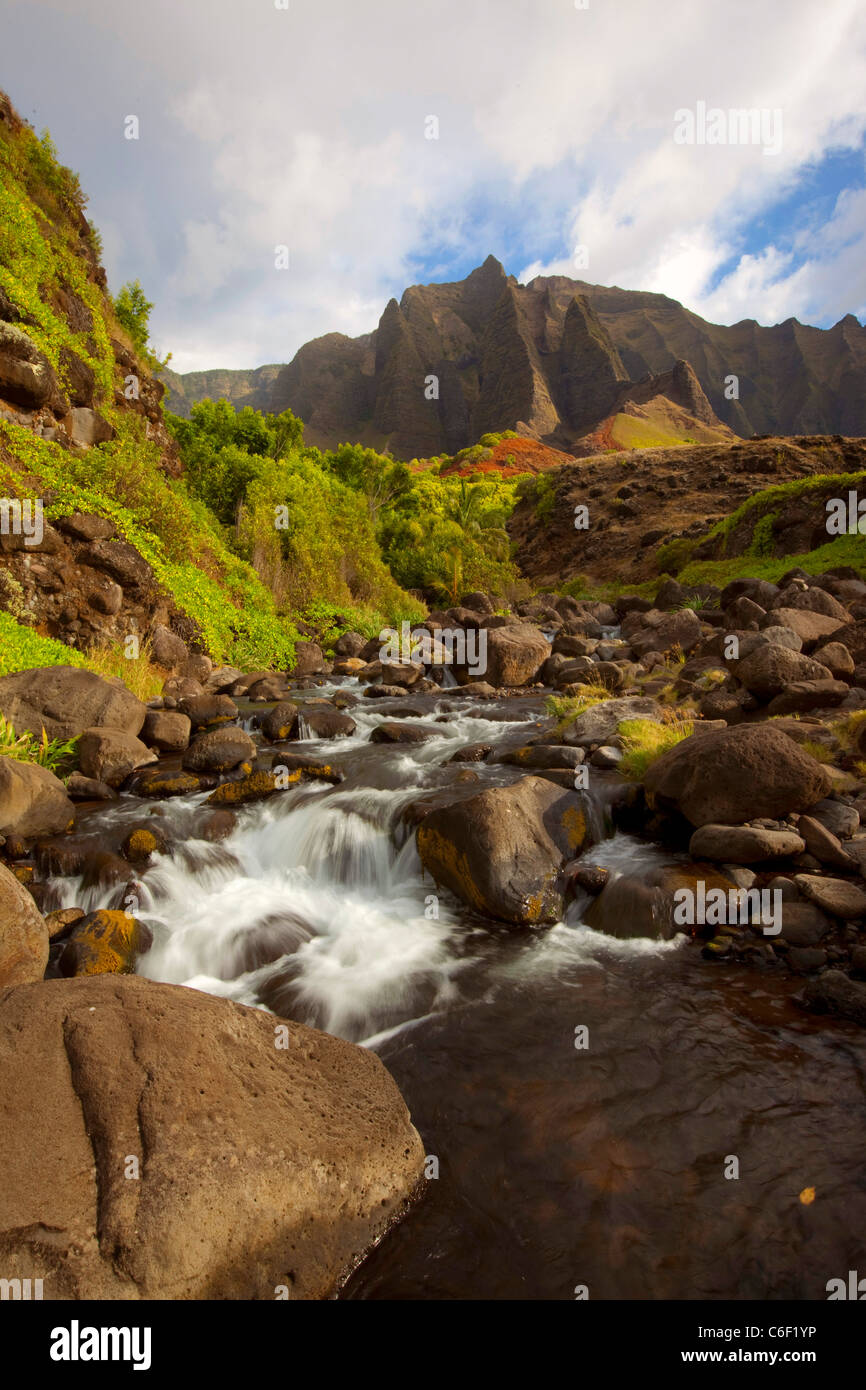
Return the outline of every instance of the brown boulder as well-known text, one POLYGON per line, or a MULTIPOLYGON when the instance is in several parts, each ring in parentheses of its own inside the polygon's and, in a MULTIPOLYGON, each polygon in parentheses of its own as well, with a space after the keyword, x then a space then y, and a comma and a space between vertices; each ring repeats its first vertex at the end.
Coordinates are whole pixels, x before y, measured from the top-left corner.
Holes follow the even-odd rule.
POLYGON ((137 738, 125 732, 111 728, 94 728, 83 731, 78 743, 79 769, 84 776, 103 782, 112 787, 119 787, 137 769, 157 761, 158 755, 137 738))
POLYGON ((214 729, 198 736, 186 750, 182 762, 183 768, 196 772, 226 772, 244 762, 251 762, 255 757, 255 745, 251 737, 243 730, 233 725, 214 729))
POLYGON ((0 1109, 10 1120, 0 1136, 0 1165, 4 1174, 0 1225, 5 1277, 39 1277, 47 1299, 313 1299, 326 1297, 402 1211, 421 1176, 425 1152, 392 1078, 373 1052, 263 1012, 180 987, 115 976, 21 986, 4 996, 0 1019, 0 1109))
POLYGON ((134 735, 140 733, 146 714, 146 706, 131 693, 120 679, 104 678, 84 669, 65 665, 30 669, 0 678, 0 711, 19 734, 28 731, 40 736, 43 726, 50 738, 69 739, 90 728, 107 726, 134 735))
POLYGON ((776 818, 793 811, 804 811, 827 795, 832 784, 827 769, 771 724, 736 726, 687 738, 656 760, 649 768, 644 782, 647 795, 658 804, 676 808, 696 827, 711 824, 742 824, 755 818, 776 818))
POLYGON ((831 680, 829 671, 818 662, 788 648, 769 643, 755 649, 736 664, 736 676, 739 682, 760 700, 768 701, 785 691, 792 683, 831 680))
POLYGON ((61 781, 49 770, 37 764, 24 763, 5 756, 0 756, 0 835, 17 835, 26 839, 37 836, 59 833, 69 828, 74 818, 74 808, 61 781))
POLYGON ((143 742, 149 746, 165 752, 183 751, 188 746, 191 727, 191 722, 188 716, 178 711, 148 710, 141 736, 143 742))
POLYGON ((480 657, 477 663, 452 667, 457 679, 462 685, 482 677, 493 687, 519 687, 532 682, 551 653, 551 646, 538 629, 529 624, 521 624, 486 631, 486 652, 483 645, 476 648, 480 657))
POLYGON ((530 925, 556 921, 562 915, 564 886, 561 873, 564 864, 592 842, 590 803, 584 793, 564 791, 543 777, 530 776, 509 786, 487 789, 467 799, 433 810, 423 820, 415 833, 418 852, 425 870, 473 909, 511 924, 530 925))

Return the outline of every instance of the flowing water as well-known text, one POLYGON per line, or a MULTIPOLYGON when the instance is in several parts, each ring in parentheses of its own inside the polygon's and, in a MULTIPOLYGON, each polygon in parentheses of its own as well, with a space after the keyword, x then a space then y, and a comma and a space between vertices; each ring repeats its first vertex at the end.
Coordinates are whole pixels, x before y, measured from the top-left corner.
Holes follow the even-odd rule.
MULTIPOLYGON (((240 811, 235 831, 219 845, 201 838, 203 794, 154 804, 131 796, 78 817, 82 832, 116 844, 131 826, 156 815, 171 852, 155 858, 136 884, 137 914, 153 929, 153 947, 139 962, 140 973, 262 1007, 374 1048, 393 1073, 424 1139, 432 1176, 419 1203, 371 1254, 343 1291, 344 1298, 571 1299, 582 1284, 593 1298, 826 1298, 826 1281, 866 1267, 866 1169, 863 1162, 864 1046, 855 1026, 808 1016, 796 1006, 797 983, 773 971, 706 963, 692 943, 603 934, 580 924, 585 899, 574 900, 564 922, 542 932, 506 928, 469 912, 423 877, 412 830, 420 812, 439 795, 510 782, 526 773, 506 764, 448 762, 466 744, 517 747, 539 729, 541 702, 527 697, 472 708, 449 692, 358 704, 350 712, 359 727, 350 739, 302 744, 346 772, 339 786, 311 783, 240 811), (424 745, 370 744, 377 723, 412 712, 412 723, 437 735, 424 745), (469 769, 481 780, 456 782, 469 769)), ((587 853, 588 860, 636 878, 672 856, 631 836, 616 834, 587 853)), ((49 906, 122 906, 124 887, 83 887, 79 878, 56 878, 49 906)))

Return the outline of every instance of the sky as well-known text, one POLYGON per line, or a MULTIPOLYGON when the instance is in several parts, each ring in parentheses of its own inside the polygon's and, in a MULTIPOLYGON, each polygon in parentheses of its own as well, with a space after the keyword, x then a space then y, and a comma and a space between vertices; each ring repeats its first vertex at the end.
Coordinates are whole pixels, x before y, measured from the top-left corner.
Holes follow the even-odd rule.
POLYGON ((779 323, 790 317, 827 327, 849 313, 866 319, 866 3, 856 0, 435 0, 66 0, 0 0, 0 84, 38 131, 49 127, 62 160, 77 171, 90 200, 88 214, 102 232, 110 288, 137 277, 153 305, 152 342, 178 372, 288 361, 304 342, 329 331, 358 335, 374 329, 385 304, 411 284, 460 279, 492 253, 523 283, 541 273, 664 293, 716 323, 779 323), (728 117, 740 109, 758 113, 754 127, 728 117))

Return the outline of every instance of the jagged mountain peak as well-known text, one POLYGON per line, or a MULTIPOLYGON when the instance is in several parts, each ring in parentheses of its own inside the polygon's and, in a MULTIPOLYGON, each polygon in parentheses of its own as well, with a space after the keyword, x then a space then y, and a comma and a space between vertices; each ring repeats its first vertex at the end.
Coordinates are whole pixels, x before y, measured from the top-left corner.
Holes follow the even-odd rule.
POLYGON ((866 434, 866 331, 850 313, 831 329, 818 329, 791 318, 775 326, 762 326, 752 319, 729 326, 712 325, 665 294, 594 284, 564 276, 537 276, 523 286, 490 254, 461 281, 412 286, 386 305, 376 331, 353 340, 332 333, 303 346, 286 367, 261 372, 250 398, 251 373, 242 373, 244 401, 270 410, 293 409, 305 420, 308 441, 327 447, 351 439, 409 458, 456 452, 486 431, 519 428, 520 432, 565 449, 599 428, 625 399, 637 410, 647 381, 672 373, 666 389, 653 390, 685 418, 713 429, 720 424, 740 435, 813 433, 866 434))

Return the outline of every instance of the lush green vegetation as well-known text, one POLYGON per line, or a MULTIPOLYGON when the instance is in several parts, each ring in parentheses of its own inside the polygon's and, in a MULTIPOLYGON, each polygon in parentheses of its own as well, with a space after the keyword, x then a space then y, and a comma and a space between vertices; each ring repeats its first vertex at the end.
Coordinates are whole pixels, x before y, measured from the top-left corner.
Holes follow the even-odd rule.
POLYGON ((69 769, 74 763, 78 741, 77 737, 69 740, 49 739, 43 727, 40 738, 27 731, 19 735, 0 713, 0 755, 22 762, 34 763, 56 772, 62 769, 69 769))
POLYGON ((505 523, 517 497, 514 484, 497 476, 443 477, 437 469, 420 470, 359 445, 346 444, 325 452, 303 445, 303 425, 288 411, 272 416, 207 400, 193 406, 189 420, 167 416, 183 457, 189 489, 218 517, 227 544, 254 567, 274 595, 279 609, 311 622, 314 607, 324 602, 366 628, 421 618, 424 606, 408 590, 434 602, 455 602, 463 590, 480 588, 501 592, 516 579, 505 523))
POLYGON ((662 723, 641 719, 624 720, 618 725, 618 732, 622 742, 623 754, 619 769, 623 776, 637 782, 643 781, 648 769, 657 758, 694 733, 694 724, 690 721, 674 717, 668 722, 662 723))

